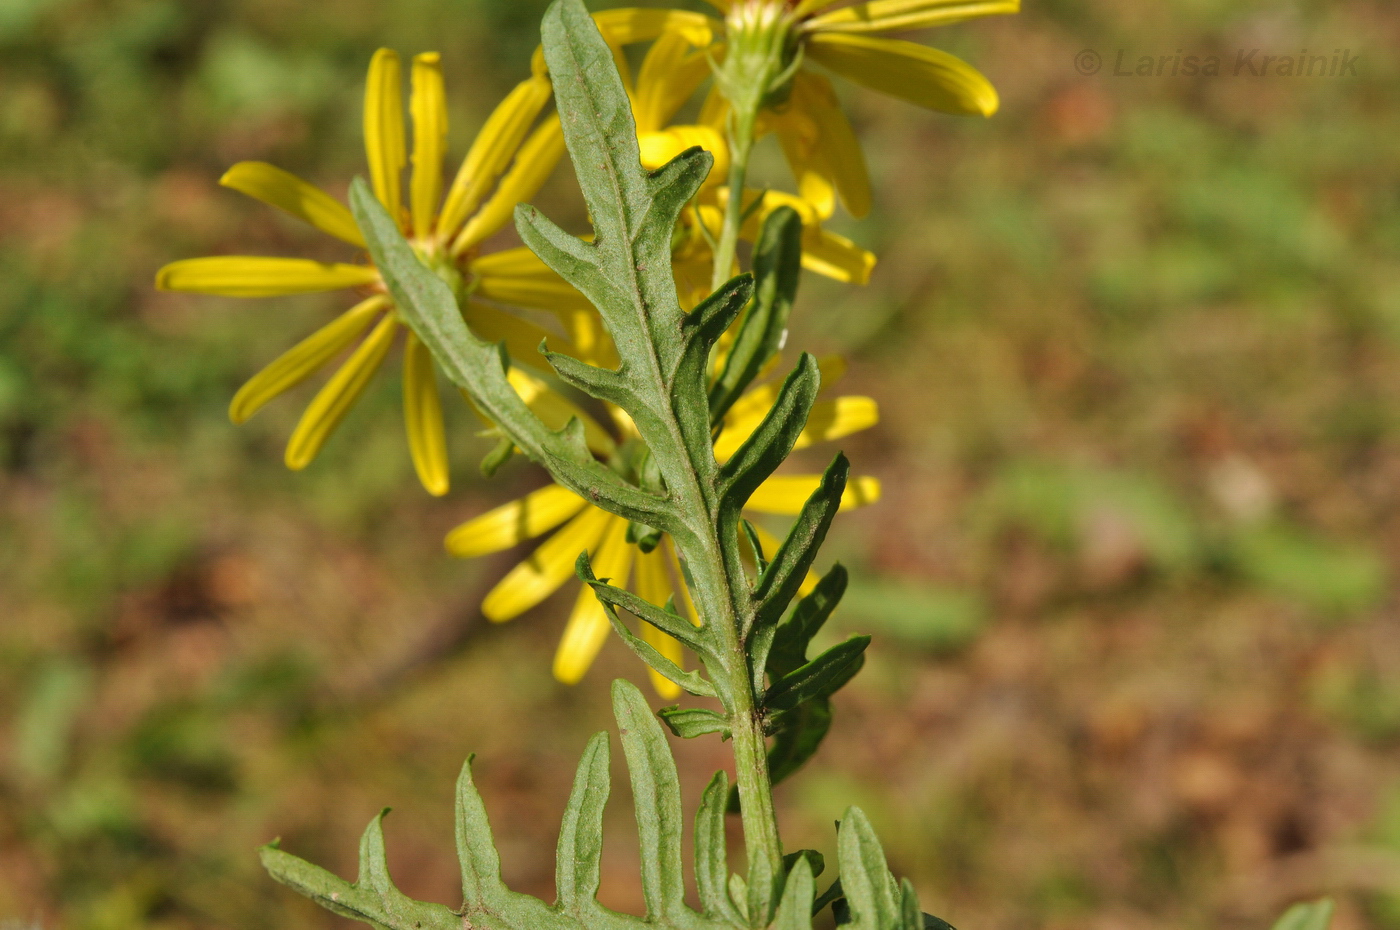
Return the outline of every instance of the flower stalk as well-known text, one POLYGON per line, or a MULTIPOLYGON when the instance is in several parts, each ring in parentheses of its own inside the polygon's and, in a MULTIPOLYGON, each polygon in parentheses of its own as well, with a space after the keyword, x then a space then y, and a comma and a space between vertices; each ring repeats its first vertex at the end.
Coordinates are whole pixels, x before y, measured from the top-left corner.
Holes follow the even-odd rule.
POLYGON ((792 17, 782 4, 744 0, 729 10, 725 29, 729 40, 724 65, 715 67, 715 78, 729 105, 728 138, 730 161, 727 198, 721 231, 716 247, 711 289, 716 289, 732 275, 739 234, 744 218, 743 196, 760 112, 765 105, 783 94, 800 60, 794 37, 792 17))

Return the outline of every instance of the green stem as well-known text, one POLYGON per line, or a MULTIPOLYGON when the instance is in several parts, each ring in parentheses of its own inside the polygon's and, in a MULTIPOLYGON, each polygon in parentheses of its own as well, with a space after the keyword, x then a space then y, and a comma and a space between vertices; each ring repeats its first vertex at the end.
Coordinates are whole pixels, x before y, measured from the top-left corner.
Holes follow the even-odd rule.
POLYGON ((755 103, 736 104, 732 111, 729 131, 730 167, 728 178, 729 191, 721 234, 715 251, 711 290, 716 290, 731 277, 743 215, 743 195, 747 181, 748 165, 753 145, 759 106, 755 103))
POLYGON ((761 721, 750 701, 748 707, 736 708, 730 723, 736 769, 736 779, 741 809, 741 817, 749 865, 760 859, 766 859, 772 876, 781 875, 783 851, 777 825, 772 786, 766 755, 766 742, 761 721))

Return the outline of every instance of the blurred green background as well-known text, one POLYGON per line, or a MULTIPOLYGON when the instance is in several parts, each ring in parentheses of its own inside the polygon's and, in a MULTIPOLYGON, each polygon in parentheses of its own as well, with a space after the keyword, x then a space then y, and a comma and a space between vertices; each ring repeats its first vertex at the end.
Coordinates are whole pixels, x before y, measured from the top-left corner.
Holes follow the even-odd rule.
MULTIPOLYGON (((860 802, 929 907, 964 929, 1258 927, 1299 896, 1338 893, 1337 930, 1400 928, 1400 638, 1393 591, 1400 519, 1400 9, 1383 1, 1031 0, 1020 17, 973 22, 926 38, 975 62, 1003 91, 1004 110, 989 122, 955 120, 847 88, 878 190, 871 218, 834 224, 882 256, 866 289, 810 282, 794 324, 794 345, 850 355, 845 390, 879 399, 883 424, 844 443, 858 470, 885 480, 885 502, 839 520, 830 548, 858 579, 835 625, 877 634, 866 673, 838 699, 835 731, 812 767, 778 792, 789 843, 833 850, 831 820, 860 802), (1237 48, 1273 53, 1345 49, 1361 56, 1355 78, 1230 77, 1237 48), (1128 55, 1220 54, 1221 78, 1113 77, 1117 50, 1128 55), (1106 70, 1087 77, 1073 67, 1081 49, 1098 50, 1106 70)), ((262 876, 253 850, 268 839, 349 875, 360 830, 384 804, 394 875, 410 894, 456 904, 449 793, 458 766, 472 750, 512 885, 551 897, 554 830, 586 735, 610 725, 605 682, 642 669, 614 643, 581 687, 555 685, 547 667, 571 594, 503 628, 484 624, 475 605, 519 553, 459 564, 440 549, 447 528, 542 481, 519 462, 492 483, 474 476, 484 445, 456 410, 454 492, 434 502, 414 482, 401 435, 397 378, 382 376, 315 465, 300 475, 281 468, 280 448, 311 388, 234 429, 224 408, 240 382, 342 303, 336 296, 253 301, 156 294, 151 275, 166 260, 208 254, 331 255, 321 237, 215 183, 235 160, 269 160, 340 192, 363 164, 358 131, 364 67, 378 45, 444 53, 457 158, 492 105, 525 73, 543 0, 5 0, 0 3, 0 927, 231 928, 344 926, 262 876)), ((606 849, 605 901, 629 908, 639 899, 633 829, 619 785, 606 849)), ((689 800, 726 758, 726 747, 704 740, 676 746, 689 800)), ((540 199, 554 214, 579 215, 565 169, 540 199)))

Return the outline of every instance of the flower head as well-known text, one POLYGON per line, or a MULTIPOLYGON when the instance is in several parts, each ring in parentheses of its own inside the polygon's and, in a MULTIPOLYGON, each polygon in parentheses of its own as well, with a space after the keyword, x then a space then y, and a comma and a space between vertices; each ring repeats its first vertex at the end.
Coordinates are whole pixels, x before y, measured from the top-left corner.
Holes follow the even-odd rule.
MULTIPOLYGON (((442 73, 437 53, 418 54, 411 65, 412 169, 406 191, 402 179, 409 160, 399 55, 383 48, 374 55, 368 71, 363 124, 369 173, 377 198, 400 224, 424 262, 453 287, 472 330, 487 339, 505 341, 514 359, 543 361, 535 350, 549 332, 501 309, 500 305, 533 308, 554 314, 567 338, 550 340, 580 357, 606 364, 607 350, 595 312, 583 297, 523 247, 482 255, 481 244, 510 221, 515 205, 536 194, 565 150, 557 115, 534 125, 552 95, 548 78, 537 74, 519 84, 487 119, 451 184, 444 189, 443 165, 448 124, 442 73)), ((240 388, 230 406, 230 419, 241 424, 274 398, 305 381, 355 344, 354 350, 324 384, 302 416, 287 445, 285 463, 292 469, 306 468, 365 389, 402 331, 404 335, 403 398, 409 448, 420 482, 434 495, 447 493, 449 482, 442 409, 430 352, 399 318, 378 271, 369 263, 326 263, 294 258, 226 256, 177 261, 158 271, 158 288, 249 298, 346 289, 360 292, 359 302, 272 362, 240 388)), ((293 175, 263 162, 242 162, 229 169, 220 183, 274 206, 361 250, 365 243, 349 210, 338 200, 293 175)))
POLYGON ((743 81, 762 80, 759 92, 765 104, 761 127, 776 134, 798 184, 801 196, 829 218, 838 197, 852 215, 862 216, 870 209, 870 183, 863 153, 828 78, 807 66, 812 61, 861 85, 930 109, 959 114, 990 116, 999 108, 999 97, 988 80, 964 61, 946 52, 905 40, 889 38, 887 34, 941 26, 976 17, 1017 12, 1020 0, 872 0, 850 3, 840 0, 707 0, 724 13, 725 66, 716 85, 716 94, 732 94, 743 81))
MULTIPOLYGON (((552 484, 458 526, 445 539, 447 550, 463 559, 485 555, 555 531, 487 593, 482 610, 491 621, 506 622, 539 604, 574 577, 574 563, 580 551, 588 550, 597 578, 610 578, 613 585, 629 588, 655 605, 664 607, 672 598, 699 624, 684 581, 684 570, 671 541, 666 536, 649 552, 629 541, 629 522, 594 506, 562 486, 552 484)), ((581 586, 553 663, 554 675, 561 681, 573 684, 582 678, 608 635, 609 621, 590 587, 581 586)), ((868 397, 842 396, 818 401, 796 445, 800 448, 867 429, 878 421, 878 407, 868 397)), ((626 413, 609 406, 615 425, 615 436, 580 408, 554 410, 557 419, 575 416, 583 423, 590 450, 622 472, 629 468, 639 441, 626 413)), ((714 446, 718 460, 727 460, 756 429, 777 398, 777 384, 768 383, 749 390, 728 412, 714 446)), ((770 477, 750 499, 745 509, 759 513, 795 516, 820 482, 819 475, 779 475, 770 477)), ((878 501, 881 486, 875 477, 855 477, 849 482, 842 501, 843 509, 878 501)), ((643 636, 664 655, 681 665, 681 645, 669 636, 644 624, 643 636)), ((845 368, 840 359, 832 357, 821 361, 823 385, 835 383, 845 368)), ((775 554, 781 542, 760 527, 754 527, 766 560, 775 554)), ((677 694, 676 685, 652 672, 657 692, 668 698, 677 694)))

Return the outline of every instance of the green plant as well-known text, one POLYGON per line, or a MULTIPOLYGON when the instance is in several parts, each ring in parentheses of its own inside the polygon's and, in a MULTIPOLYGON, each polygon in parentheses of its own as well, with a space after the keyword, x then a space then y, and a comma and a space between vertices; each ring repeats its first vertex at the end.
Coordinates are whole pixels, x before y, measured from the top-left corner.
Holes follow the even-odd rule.
MULTIPOLYGON (((610 370, 540 347, 559 379, 626 412, 641 438, 621 468, 594 457, 578 419, 553 430, 529 407, 509 380, 510 360, 503 345, 484 342, 469 329, 453 287, 427 265, 362 179, 352 186, 352 213, 395 307, 446 374, 500 430, 506 441, 488 460, 492 469, 518 448, 574 494, 631 522, 630 540, 645 548, 666 533, 679 549, 700 620, 695 626, 671 603, 659 607, 595 575, 586 551, 575 568, 600 601, 614 629, 652 670, 694 695, 716 699, 723 710, 667 708, 658 715, 679 738, 720 737, 734 744, 736 790, 722 771, 710 781, 696 815, 694 873, 701 909, 686 904, 679 776, 662 727, 637 688, 622 680, 613 685, 613 707, 632 781, 641 852, 645 918, 614 913, 598 903, 603 812, 610 784, 608 735, 593 736, 579 766, 560 832, 554 905, 506 889, 486 814, 467 763, 457 786, 456 820, 464 899, 461 909, 411 900, 397 889, 389 874, 380 814, 363 834, 358 881, 351 884, 272 845, 261 854, 269 873, 336 913, 395 930, 430 928, 773 928, 803 930, 828 906, 837 923, 859 930, 921 930, 948 925, 922 911, 911 883, 895 879, 866 816, 851 806, 838 826, 838 878, 818 894, 823 858, 811 850, 784 852, 774 810, 771 785, 809 759, 830 723, 830 697, 860 670, 869 637, 857 635, 809 660, 809 646, 847 587, 845 570, 836 565, 803 597, 801 590, 843 497, 849 463, 838 453, 771 560, 740 512, 746 501, 790 454, 816 401, 821 379, 815 359, 803 353, 759 428, 722 464, 714 457, 714 433, 728 407, 777 353, 796 285, 803 230, 794 210, 776 210, 766 219, 752 273, 724 279, 733 255, 743 197, 732 196, 715 262, 718 287, 692 311, 683 311, 671 269, 674 231, 711 170, 712 155, 692 147, 653 173, 643 170, 630 103, 609 46, 579 0, 557 0, 543 19, 544 49, 566 141, 594 226, 590 240, 570 235, 531 207, 516 208, 517 229, 529 248, 595 305, 611 337, 621 364, 610 370), (686 671, 630 629, 624 614, 677 639, 699 656, 704 671, 686 671), (746 874, 731 873, 724 840, 724 815, 735 806, 742 819, 747 862, 746 874)), ((1331 913, 1327 903, 1294 908, 1279 924, 1280 930, 1321 930, 1331 913)), ((766 67, 738 125, 752 139, 754 113, 787 71, 766 67)))

